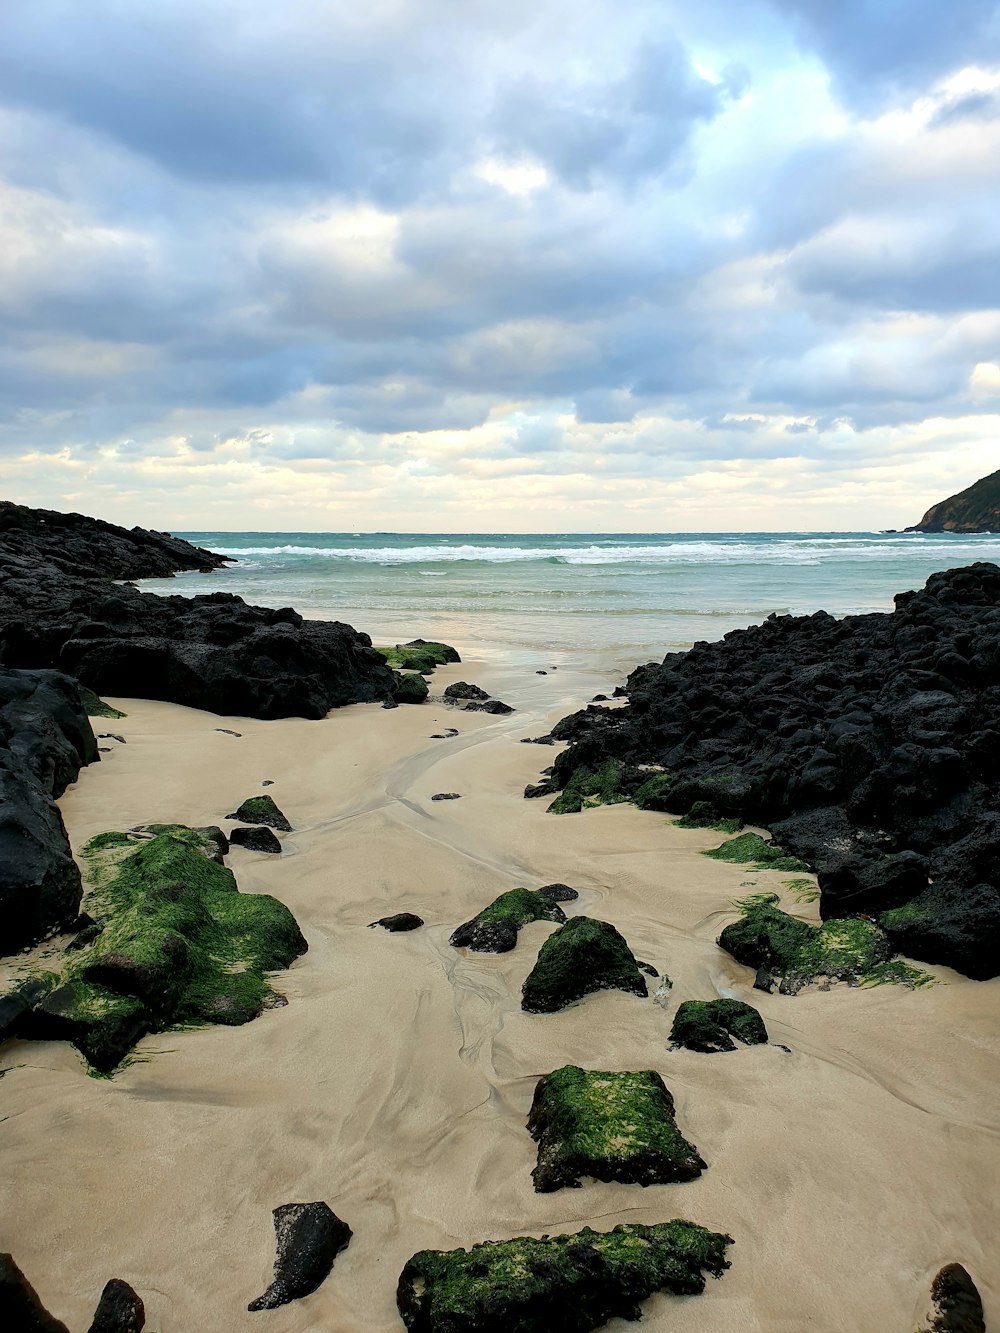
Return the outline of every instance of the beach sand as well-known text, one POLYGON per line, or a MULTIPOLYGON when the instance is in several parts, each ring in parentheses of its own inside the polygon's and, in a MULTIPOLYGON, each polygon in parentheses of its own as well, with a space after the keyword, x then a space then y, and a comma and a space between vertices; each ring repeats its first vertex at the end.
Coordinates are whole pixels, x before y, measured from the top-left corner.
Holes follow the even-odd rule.
MULTIPOLYGON (((687 1333, 910 1333, 927 1309, 930 1278, 947 1260, 965 1263, 983 1293, 988 1327, 1000 1326, 1000 1101, 1000 980, 978 984, 939 968, 935 987, 808 990, 794 998, 751 991, 753 976, 715 946, 735 896, 788 880, 703 858, 719 834, 678 829, 664 816, 621 805, 558 818, 520 795, 556 751, 520 743, 613 682, 590 675, 468 662, 436 672, 432 692, 461 677, 481 682, 519 708, 512 716, 464 715, 435 702, 388 711, 374 705, 343 709, 321 722, 226 719, 156 702, 115 701, 129 716, 94 728, 121 736, 60 802, 75 848, 96 832, 150 821, 219 822, 263 782, 294 825, 280 858, 233 849, 228 860, 244 892, 272 892, 296 914, 310 950, 274 982, 289 1002, 243 1027, 160 1033, 139 1043, 138 1060, 108 1080, 87 1077, 81 1057, 66 1043, 11 1043, 3 1049, 0 1132, 4 1182, 0 1248, 10 1249, 48 1308, 74 1331, 87 1328, 106 1279, 127 1279, 145 1300, 149 1329, 172 1333, 400 1330, 395 1282, 412 1252, 510 1236, 685 1217, 734 1236, 731 1270, 699 1297, 652 1296, 639 1328, 687 1333), (659 1070, 676 1099, 678 1125, 710 1164, 698 1181, 646 1188, 592 1182, 540 1196, 531 1189, 535 1150, 524 1123, 537 1078, 569 1061, 593 1068, 659 1070), (581 899, 566 908, 613 921, 637 955, 674 979, 669 1006, 619 993, 597 994, 556 1015, 528 1015, 519 1010, 520 986, 552 925, 531 924, 509 955, 469 955, 448 946, 449 933, 504 890, 557 881, 579 888, 581 899), (269 1313, 245 1309, 270 1283, 275 1249, 270 1210, 281 1203, 324 1199, 355 1233, 316 1294, 269 1313), (760 1008, 774 1044, 711 1056, 667 1049, 671 1018, 680 1000, 731 994, 760 1008), (377 917, 404 910, 420 913, 427 927, 403 936, 366 928, 377 917), (442 790, 463 799, 431 803, 442 790), (429 739, 449 725, 458 737, 429 739)), ((38 960, 8 959, 7 976, 38 960)))

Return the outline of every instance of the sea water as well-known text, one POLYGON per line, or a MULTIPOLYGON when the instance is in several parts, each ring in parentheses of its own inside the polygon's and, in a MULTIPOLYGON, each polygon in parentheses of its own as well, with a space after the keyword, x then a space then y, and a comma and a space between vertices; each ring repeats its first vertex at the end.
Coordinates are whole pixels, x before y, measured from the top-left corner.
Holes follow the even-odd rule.
POLYGON ((835 615, 891 609, 894 593, 921 586, 931 572, 981 560, 1000 561, 1000 535, 826 532, 665 534, 563 534, 533 535, 247 532, 198 531, 178 534, 235 560, 226 570, 142 582, 149 591, 189 595, 225 589, 261 606, 292 606, 307 617, 344 620, 372 635, 377 644, 420 637, 456 643, 468 654, 499 652, 516 661, 604 665, 621 670, 778 614, 809 614, 821 608, 835 615))

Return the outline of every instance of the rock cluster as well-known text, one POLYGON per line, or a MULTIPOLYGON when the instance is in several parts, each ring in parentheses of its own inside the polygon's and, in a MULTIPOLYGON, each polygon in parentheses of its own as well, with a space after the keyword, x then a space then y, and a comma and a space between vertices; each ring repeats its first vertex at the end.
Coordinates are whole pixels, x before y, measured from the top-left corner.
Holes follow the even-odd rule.
POLYGON ((823 918, 875 915, 896 948, 925 961, 948 964, 978 979, 1000 972, 1000 567, 978 563, 932 576, 922 591, 897 595, 895 612, 834 619, 822 611, 807 617, 780 616, 633 671, 627 685, 629 704, 613 710, 592 706, 560 722, 551 734, 571 744, 555 761, 553 781, 581 806, 595 787, 673 813, 742 820, 767 827, 787 852, 816 868, 823 918))
POLYGON ((82 891, 80 874, 72 855, 62 818, 54 800, 75 780, 82 766, 98 760, 97 744, 74 681, 55 671, 0 670, 0 954, 11 954, 72 923, 78 911, 82 891))

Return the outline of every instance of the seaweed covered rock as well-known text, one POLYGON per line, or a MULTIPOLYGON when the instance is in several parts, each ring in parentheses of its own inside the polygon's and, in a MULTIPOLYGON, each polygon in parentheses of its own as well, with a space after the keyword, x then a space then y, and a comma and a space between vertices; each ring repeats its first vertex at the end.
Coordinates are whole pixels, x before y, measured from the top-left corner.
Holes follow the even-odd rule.
POLYGON ((509 714, 515 711, 512 706, 496 698, 490 698, 484 701, 473 700, 466 704, 464 712, 482 712, 494 715, 502 715, 509 714))
POLYGON ((551 903, 560 903, 574 901, 579 898, 579 891, 565 884, 557 882, 540 887, 536 892, 547 901, 551 903))
POLYGON ((692 1050, 705 1053, 728 1052, 736 1049, 734 1038, 745 1045, 766 1044, 768 1040, 766 1028, 758 1011, 744 1002, 728 998, 721 998, 711 1001, 685 1001, 678 1007, 670 1034, 672 1042, 692 1050))
POLYGON ((985 1333, 984 1311, 978 1289, 965 1268, 958 1263, 950 1263, 941 1269, 932 1281, 931 1292, 932 1310, 928 1315, 926 1328, 921 1328, 920 1333, 985 1333))
POLYGON ((704 855, 720 861, 747 865, 756 870, 770 869, 784 872, 799 873, 808 872, 809 867, 799 859, 788 855, 783 849, 753 833, 747 832, 726 841, 717 848, 706 851, 704 855))
POLYGON ((447 686, 444 691, 444 697, 448 699, 469 700, 484 700, 489 697, 488 693, 479 686, 463 681, 457 681, 447 686))
POLYGON ((14 1333, 68 1333, 66 1325, 49 1314, 42 1304, 33 1287, 18 1266, 10 1253, 0 1253, 0 1326, 14 1333))
POLYGON ((381 918, 371 923, 368 928, 382 928, 391 933, 409 932, 425 925, 423 919, 414 913, 403 912, 381 918))
POLYGON ((477 952, 503 953, 512 950, 516 945, 520 928, 531 921, 542 920, 560 923, 566 922, 565 913, 554 903, 539 893, 518 887, 501 895, 469 921, 459 926, 450 937, 450 945, 459 948, 468 948, 477 952))
POLYGON ((719 937, 718 944, 740 963, 776 977, 793 978, 804 984, 821 977, 854 983, 880 980, 893 950, 886 933, 872 922, 859 918, 826 921, 819 928, 793 917, 778 908, 776 895, 761 894, 742 901, 740 919, 726 926, 719 937))
POLYGON ((88 1333, 141 1333, 145 1326, 145 1310, 143 1301, 129 1284, 119 1279, 111 1279, 105 1286, 88 1333))
POLYGON ((0 954, 15 953, 60 929, 66 929, 78 913, 82 892, 81 876, 73 858, 63 821, 55 801, 77 777, 82 766, 98 761, 97 743, 75 682, 59 672, 0 669, 0 954))
POLYGON ((276 1255, 273 1281, 266 1291, 246 1307, 252 1312, 277 1308, 293 1300, 300 1299, 314 1292, 328 1276, 337 1254, 347 1246, 352 1236, 352 1229, 336 1215, 324 1201, 280 1205, 272 1211, 276 1238, 276 1255))
POLYGON ((468 1250, 418 1252, 404 1266, 397 1288, 397 1305, 406 1328, 417 1333, 569 1333, 587 1333, 617 1316, 631 1321, 641 1317, 641 1302, 657 1291, 696 1296, 705 1289, 705 1273, 719 1278, 729 1266, 725 1253, 733 1239, 685 1220, 652 1225, 623 1224, 606 1233, 586 1228, 573 1234, 482 1243, 468 1250))
POLYGON ((88 905, 103 927, 92 943, 68 955, 62 981, 21 1023, 23 1035, 35 1039, 70 1040, 97 1070, 108 1071, 116 1066, 140 1036, 171 1024, 200 1023, 242 1024, 256 1017, 275 998, 266 974, 289 965, 308 947, 287 907, 268 895, 239 893, 233 873, 205 854, 207 838, 191 830, 164 833, 138 842, 124 834, 99 835, 90 845, 90 858, 101 860, 101 881, 88 896, 88 905))
POLYGON ((268 795, 250 797, 243 801, 235 812, 227 816, 228 819, 237 819, 251 825, 265 825, 283 832, 292 832, 292 826, 272 798, 268 795))
POLYGON ((919 898, 924 928, 909 935, 907 947, 918 958, 952 965, 977 978, 1000 975, 1000 622, 1000 566, 980 562, 932 575, 922 590, 897 594, 893 614, 780 616, 636 669, 628 679, 628 705, 612 710, 592 706, 558 723, 551 735, 570 744, 555 760, 553 780, 563 793, 556 808, 579 809, 590 800, 632 795, 632 774, 654 769, 656 808, 713 821, 730 820, 765 827, 788 855, 806 862, 818 875, 823 919, 885 914, 919 898))
POLYGON ((398 704, 416 704, 423 703, 429 695, 429 688, 422 675, 417 672, 405 672, 397 675, 392 692, 392 701, 398 704))
POLYGON ((537 1083, 527 1127, 538 1146, 537 1164, 532 1174, 536 1192, 550 1192, 565 1186, 577 1187, 584 1176, 600 1180, 647 1185, 695 1179, 707 1164, 676 1127, 673 1098, 656 1071, 617 1072, 589 1071, 569 1064, 544 1077, 537 1083))
POLYGON ((624 938, 611 923, 584 916, 570 918, 543 943, 534 966, 522 986, 522 1009, 528 1012, 542 1013, 555 1012, 590 993, 604 989, 616 989, 643 997, 648 995, 646 980, 624 938))
POLYGON ((282 850, 281 842, 267 825, 256 825, 249 827, 237 827, 230 831, 229 840, 233 845, 237 845, 251 851, 273 854, 279 854, 282 850))
POLYGON ((386 661, 389 666, 397 670, 414 671, 423 674, 431 674, 438 665, 461 662, 460 655, 452 646, 439 642, 416 639, 405 644, 398 644, 393 647, 380 646, 376 650, 386 661))

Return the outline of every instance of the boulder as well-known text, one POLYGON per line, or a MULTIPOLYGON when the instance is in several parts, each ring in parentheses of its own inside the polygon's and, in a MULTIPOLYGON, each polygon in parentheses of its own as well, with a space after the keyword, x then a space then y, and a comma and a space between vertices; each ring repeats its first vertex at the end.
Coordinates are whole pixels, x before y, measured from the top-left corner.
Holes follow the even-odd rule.
POLYGON ((711 1001, 686 1001, 679 1006, 675 1015, 670 1036, 673 1044, 704 1053, 728 1052, 736 1049, 734 1038, 745 1045, 767 1044, 768 1036, 764 1023, 758 1011, 744 1002, 725 997, 711 1001))
POLYGON ((612 924, 584 916, 570 918, 543 943, 535 964, 525 981, 522 990, 522 1010, 537 1013, 554 1012, 592 992, 604 989, 617 989, 642 997, 648 996, 647 982, 625 940, 612 924))
POLYGON ((449 942, 455 948, 468 948, 477 952, 503 953, 516 947, 520 927, 532 921, 541 920, 562 923, 566 921, 565 913, 554 903, 537 893, 524 888, 517 888, 501 895, 469 921, 459 926, 453 933, 449 942))
POLYGON ((423 919, 415 914, 407 912, 387 916, 370 923, 369 928, 380 927, 392 933, 407 932, 420 928, 424 923, 423 919))
POLYGON ((270 828, 264 825, 259 825, 250 827, 238 827, 231 830, 229 837, 231 843, 252 851, 275 854, 280 853, 282 849, 281 843, 270 828))
POLYGON ((272 1283, 262 1295, 248 1305, 247 1310, 253 1312, 272 1309, 309 1295, 319 1287, 331 1271, 336 1255, 348 1245, 352 1235, 351 1228, 334 1213, 324 1201, 308 1203, 290 1203, 274 1208, 273 1215, 277 1250, 272 1283))
POLYGON ((241 820, 248 824, 266 826, 284 832, 292 832, 292 826, 273 800, 268 794, 249 798, 243 801, 235 812, 227 816, 228 819, 241 820))
POLYGON ((104 1288, 88 1333, 141 1333, 145 1325, 145 1304, 129 1284, 119 1279, 110 1279, 104 1288))
POLYGON ((67 1326, 49 1314, 43 1306, 36 1292, 9 1253, 0 1253, 0 1326, 12 1333, 68 1333, 67 1326))
POLYGON ((513 707, 498 699, 488 699, 484 701, 473 699, 465 705, 465 711, 482 712, 495 715, 508 714, 514 711, 513 707))
POLYGON ((444 697, 448 699, 471 700, 485 700, 489 698, 488 693, 477 685, 462 681, 457 681, 447 686, 444 691, 444 697))
POLYGON ((932 1310, 928 1313, 928 1328, 921 1333, 985 1333, 985 1322, 982 1302, 975 1284, 965 1268, 958 1263, 950 1263, 943 1267, 934 1278, 931 1287, 932 1310))

